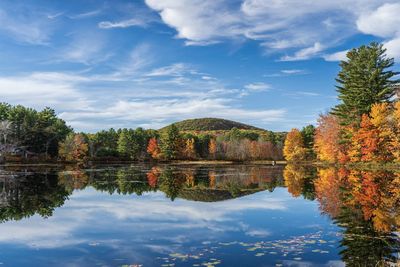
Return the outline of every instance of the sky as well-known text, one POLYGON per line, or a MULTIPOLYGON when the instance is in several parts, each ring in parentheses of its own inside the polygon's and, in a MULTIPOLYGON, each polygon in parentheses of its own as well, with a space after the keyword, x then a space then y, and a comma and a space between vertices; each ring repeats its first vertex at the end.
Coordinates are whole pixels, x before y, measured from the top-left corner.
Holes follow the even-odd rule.
MULTIPOLYGON (((382 42, 387 49, 387 54, 400 63, 400 2, 388 0, 202 0, 35 0, 0 0, 0 101, 40 109, 49 106, 56 110, 57 114, 77 131, 93 132, 109 128, 159 128, 173 122, 189 118, 216 117, 239 121, 274 131, 285 131, 315 122, 320 114, 326 112, 336 104, 335 78, 339 70, 339 61, 345 59, 346 50, 375 41, 382 42)), ((399 70, 400 66, 396 63, 395 70, 399 70)))

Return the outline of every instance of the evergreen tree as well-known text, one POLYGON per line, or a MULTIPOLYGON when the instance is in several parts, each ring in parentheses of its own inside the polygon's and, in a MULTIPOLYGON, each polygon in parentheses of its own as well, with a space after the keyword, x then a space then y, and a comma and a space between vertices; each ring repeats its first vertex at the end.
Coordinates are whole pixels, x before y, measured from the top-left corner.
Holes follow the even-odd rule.
POLYGON ((161 144, 160 143, 161 152, 165 159, 169 160, 172 159, 176 159, 179 150, 180 136, 179 129, 175 126, 177 125, 173 124, 167 128, 165 132, 161 135, 161 140, 160 138, 161 144))
POLYGON ((347 53, 347 60, 340 62, 341 69, 336 80, 338 84, 337 86, 338 97, 341 103, 334 108, 332 114, 338 116, 342 125, 349 125, 360 121, 362 114, 369 114, 372 104, 389 101, 396 91, 394 85, 400 81, 391 79, 398 73, 389 70, 394 64, 394 58, 388 58, 382 44, 372 43, 369 45, 353 49, 347 53))

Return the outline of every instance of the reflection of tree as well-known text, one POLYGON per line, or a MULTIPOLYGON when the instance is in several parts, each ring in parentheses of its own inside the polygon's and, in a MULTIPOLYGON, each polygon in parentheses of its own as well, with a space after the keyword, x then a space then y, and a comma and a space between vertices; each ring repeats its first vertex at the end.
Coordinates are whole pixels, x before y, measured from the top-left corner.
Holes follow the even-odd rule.
POLYGON ((376 231, 371 221, 364 220, 362 212, 360 210, 356 211, 343 206, 343 208, 340 215, 336 217, 336 223, 344 227, 343 236, 341 243, 342 250, 341 253, 342 259, 346 264, 346 266, 386 266, 387 263, 396 261, 395 254, 394 253, 399 252, 399 240, 393 233, 383 234, 376 231))
POLYGON ((290 193, 295 197, 299 197, 302 194, 305 199, 313 200, 315 198, 314 185, 315 172, 314 168, 310 168, 302 165, 294 165, 290 164, 285 167, 283 174, 285 185, 290 193))
POLYGON ((140 170, 134 169, 122 169, 117 171, 117 186, 118 184, 116 191, 120 194, 130 194, 134 193, 138 195, 142 195, 145 192, 151 191, 152 190, 149 185, 148 183, 146 174, 140 170))
POLYGON ((319 202, 321 211, 332 216, 332 217, 336 217, 340 212, 342 205, 343 205, 341 195, 341 191, 340 189, 341 185, 341 181, 339 177, 337 169, 333 168, 322 168, 318 170, 318 177, 314 184, 315 186, 316 196, 319 202))
POLYGON ((54 210, 58 207, 62 206, 69 195, 69 193, 64 186, 60 185, 56 175, 44 174, 36 174, 32 175, 12 175, 8 176, 2 175, 0 178, 0 221, 3 222, 9 220, 18 220, 38 214, 43 217, 48 217, 52 216, 54 210))
POLYGON ((59 183, 63 185, 70 192, 71 192, 75 189, 83 189, 87 186, 89 182, 89 178, 87 172, 75 166, 71 167, 72 166, 67 166, 65 171, 59 172, 58 175, 59 183))
POLYGON ((152 169, 146 174, 149 186, 152 188, 156 188, 158 183, 158 181, 160 174, 160 169, 156 167, 152 167, 152 169))
POLYGON ((387 171, 367 171, 339 169, 329 168, 331 169, 320 169, 318 172, 319 176, 315 183, 316 192, 322 211, 330 215, 338 225, 344 228, 343 233, 343 239, 341 243, 342 250, 341 254, 343 260, 347 266, 383 266, 389 262, 393 262, 396 260, 394 255, 400 251, 399 238, 392 233, 399 230, 399 208, 400 200, 399 187, 400 183, 399 174, 395 174, 387 171))
POLYGON ((174 172, 174 170, 170 168, 166 168, 162 173, 160 177, 161 182, 160 185, 160 189, 164 192, 165 192, 166 196, 172 200, 173 200, 177 197, 185 182, 186 181, 185 176, 180 173, 174 172))

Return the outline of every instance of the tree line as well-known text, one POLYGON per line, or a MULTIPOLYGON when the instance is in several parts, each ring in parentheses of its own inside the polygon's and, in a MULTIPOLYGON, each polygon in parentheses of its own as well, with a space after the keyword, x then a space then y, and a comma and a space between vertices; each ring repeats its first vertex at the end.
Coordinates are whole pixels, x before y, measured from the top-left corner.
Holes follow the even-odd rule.
POLYGON ((387 56, 382 44, 373 43, 350 50, 347 54, 347 59, 340 63, 341 69, 336 79, 339 104, 331 109, 329 113, 320 115, 310 143, 298 129, 293 129, 289 132, 285 141, 284 152, 285 158, 289 161, 306 161, 310 156, 318 160, 334 163, 363 162, 371 162, 382 163, 393 162, 400 163, 400 103, 395 94, 399 87, 400 80, 395 77, 400 73, 392 70, 394 65, 394 59, 387 56), (312 153, 308 153, 311 146, 312 153))
POLYGON ((278 160, 283 158, 282 151, 284 134, 267 131, 261 133, 257 130, 242 130, 234 128, 229 131, 215 132, 181 132, 174 124, 158 131, 156 130, 139 128, 135 129, 114 129, 104 130, 94 133, 77 133, 61 119, 57 117, 55 111, 49 108, 39 111, 21 106, 14 106, 4 103, 0 103, 0 160, 58 160, 83 163, 90 161, 141 161, 198 160, 202 159, 217 160, 233 160, 237 161, 254 160, 278 160))

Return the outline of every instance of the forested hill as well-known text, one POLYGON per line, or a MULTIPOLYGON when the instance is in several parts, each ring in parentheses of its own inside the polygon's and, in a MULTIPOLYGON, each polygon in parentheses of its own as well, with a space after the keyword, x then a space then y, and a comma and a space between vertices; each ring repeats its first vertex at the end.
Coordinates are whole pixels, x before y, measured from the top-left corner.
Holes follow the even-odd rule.
MULTIPOLYGON (((174 123, 177 128, 181 131, 211 131, 230 130, 234 128, 245 130, 262 130, 262 129, 249 125, 229 120, 217 118, 201 118, 197 119, 189 119, 174 123)), ((167 126, 159 130, 167 129, 167 126)))

